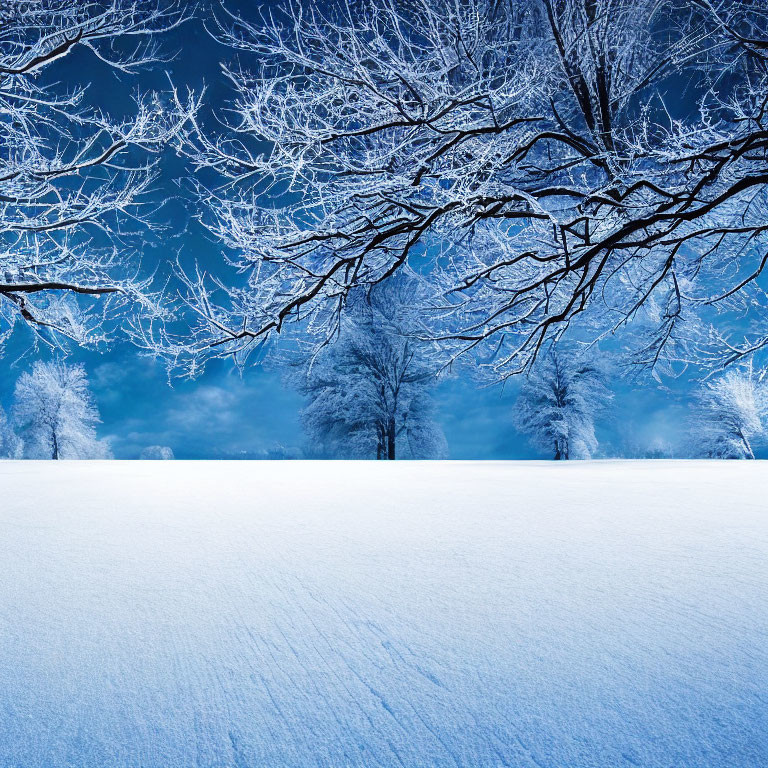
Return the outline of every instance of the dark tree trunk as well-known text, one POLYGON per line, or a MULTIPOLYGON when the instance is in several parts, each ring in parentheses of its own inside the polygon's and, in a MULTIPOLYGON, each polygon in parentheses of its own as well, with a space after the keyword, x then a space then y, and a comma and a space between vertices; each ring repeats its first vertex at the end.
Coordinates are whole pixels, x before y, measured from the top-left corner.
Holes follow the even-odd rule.
POLYGON ((386 458, 386 436, 384 424, 378 423, 377 426, 377 452, 376 456, 377 460, 382 460, 386 458))
POLYGON ((59 459, 59 450, 57 436, 55 430, 52 433, 53 448, 53 452, 52 459, 57 460, 59 459))
POLYGON ((555 453, 554 460, 561 460, 561 453, 559 444, 557 440, 555 442, 555 453))
POLYGON ((395 420, 394 417, 390 417, 387 427, 387 456, 388 460, 396 460, 396 448, 395 444, 396 438, 395 420))

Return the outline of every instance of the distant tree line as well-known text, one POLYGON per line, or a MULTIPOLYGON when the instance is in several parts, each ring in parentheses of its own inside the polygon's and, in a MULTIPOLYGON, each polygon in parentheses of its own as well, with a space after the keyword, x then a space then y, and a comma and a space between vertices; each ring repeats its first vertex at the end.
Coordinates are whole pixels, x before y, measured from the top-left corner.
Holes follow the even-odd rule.
MULTIPOLYGON (((427 348, 403 330, 398 309, 413 289, 402 284, 365 300, 348 314, 336 340, 318 353, 292 353, 285 380, 307 399, 301 417, 308 443, 301 452, 271 451, 264 456, 275 458, 366 458, 383 460, 448 458, 448 448, 432 393, 439 380, 427 348)), ((550 346, 523 380, 509 422, 545 457, 557 460, 621 457, 622 451, 600 446, 598 435, 600 421, 611 418, 613 399, 606 364, 592 349, 550 346)), ((97 439, 96 428, 100 420, 83 365, 37 361, 16 382, 10 415, 0 407, 0 459, 112 459, 108 441, 97 439)), ((768 442, 768 386, 748 363, 702 383, 690 403, 687 431, 676 450, 649 446, 634 452, 645 458, 686 458, 755 459, 756 451, 768 442)), ((175 458, 170 446, 148 445, 138 456, 144 460, 166 460, 175 458)))
MULTIPOLYGON (((437 369, 427 347, 403 326, 404 309, 414 298, 402 284, 397 289, 378 290, 346 314, 336 339, 318 351, 313 350, 295 360, 285 380, 307 398, 301 419, 309 442, 305 455, 332 458, 444 458, 449 451, 439 423, 432 393, 438 382, 437 369)), ((544 349, 523 379, 513 410, 511 423, 541 454, 555 460, 589 459, 598 456, 620 456, 623 451, 600 447, 597 428, 601 421, 612 418, 613 393, 610 388, 611 369, 596 349, 553 344, 544 349)), ((676 448, 644 447, 641 454, 645 458, 693 458, 754 459, 756 450, 767 438, 768 388, 748 364, 736 366, 700 385, 689 405, 686 430, 676 448)))

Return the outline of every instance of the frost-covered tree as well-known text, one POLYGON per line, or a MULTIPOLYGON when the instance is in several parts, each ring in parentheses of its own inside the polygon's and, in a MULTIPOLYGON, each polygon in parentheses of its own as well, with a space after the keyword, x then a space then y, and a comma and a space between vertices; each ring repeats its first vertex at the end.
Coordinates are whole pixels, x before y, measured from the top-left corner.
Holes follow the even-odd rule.
POLYGON ((754 459, 754 449, 757 443, 765 438, 768 413, 768 388, 754 375, 751 365, 740 368, 731 369, 718 378, 703 385, 697 397, 690 438, 694 455, 725 459, 754 459))
POLYGON ((532 444, 543 451, 551 452, 555 460, 589 459, 597 449, 598 443, 595 434, 595 420, 612 396, 605 384, 604 371, 591 360, 577 354, 564 352, 553 346, 541 355, 525 379, 515 406, 515 421, 519 430, 528 435, 532 444))
POLYGON ((493 349, 493 366, 503 376, 529 365, 547 338, 558 338, 582 315, 598 338, 639 320, 643 338, 633 344, 637 361, 654 370, 678 359, 712 365, 732 362, 768 344, 763 325, 743 339, 728 331, 727 313, 748 310, 758 319, 768 320, 768 304, 758 279, 768 260, 768 122, 768 7, 763 1, 717 0, 288 0, 269 7, 262 19, 223 11, 208 26, 238 54, 238 64, 225 69, 236 95, 211 132, 194 119, 187 123, 178 148, 197 165, 204 224, 229 248, 248 279, 214 297, 203 275, 187 276, 188 301, 199 319, 190 342, 175 345, 173 352, 220 356, 259 344, 290 321, 311 319, 321 342, 332 335, 350 292, 388 280, 409 264, 428 260, 445 296, 433 333, 458 350, 493 349), (667 95, 688 92, 686 102, 667 95))
POLYGON ((448 452, 443 433, 435 421, 434 405, 430 393, 436 382, 435 366, 426 359, 423 348, 409 333, 401 320, 409 301, 415 300, 416 292, 406 281, 396 281, 368 295, 356 294, 350 297, 352 306, 341 322, 337 338, 316 353, 309 353, 288 375, 288 382, 309 400, 301 415, 304 428, 310 440, 310 453, 336 457, 389 459, 405 458, 412 459, 443 458, 448 452))
POLYGON ((107 444, 97 439, 95 427, 100 421, 99 414, 89 390, 86 372, 82 365, 70 365, 60 361, 45 362, 39 360, 33 364, 31 371, 23 373, 19 378, 15 387, 13 415, 24 441, 25 457, 41 459, 87 459, 112 458, 107 444))
POLYGON ((102 341, 114 327, 108 322, 130 307, 151 318, 163 314, 156 295, 152 294, 148 279, 139 276, 137 253, 152 210, 147 197, 155 173, 153 156, 171 141, 183 118, 154 94, 137 95, 134 111, 128 117, 112 118, 108 113, 107 100, 95 97, 88 85, 90 66, 127 75, 162 60, 156 38, 185 19, 184 4, 173 0, 116 0, 76 2, 69 0, 15 0, 0 3, 0 339, 6 337, 17 323, 23 323, 55 343, 69 337, 80 343, 102 341), (79 52, 84 56, 79 73, 60 72, 62 63, 79 52))
POLYGON ((16 434, 4 409, 0 406, 0 458, 15 459, 22 457, 23 445, 21 440, 16 434))
POLYGON ((175 459, 173 451, 169 446, 154 445, 152 446, 148 446, 141 451, 139 459, 143 460, 171 460, 175 459))

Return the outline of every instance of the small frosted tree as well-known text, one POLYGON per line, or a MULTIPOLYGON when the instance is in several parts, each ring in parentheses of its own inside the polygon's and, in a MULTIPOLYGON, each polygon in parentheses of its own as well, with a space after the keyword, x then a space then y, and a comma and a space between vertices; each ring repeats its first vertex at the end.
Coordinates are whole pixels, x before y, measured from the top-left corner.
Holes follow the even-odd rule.
POLYGON ((311 451, 320 455, 354 458, 398 459, 442 458, 448 453, 444 436, 434 419, 434 406, 430 393, 436 382, 435 367, 429 364, 419 343, 403 327, 404 308, 415 299, 415 285, 404 280, 397 280, 366 295, 359 294, 353 297, 349 311, 342 319, 337 340, 323 348, 320 353, 304 359, 288 376, 289 382, 309 400, 302 412, 303 426, 312 443, 311 451))
POLYGON ((87 377, 83 365, 69 365, 59 361, 48 362, 36 361, 29 372, 22 373, 15 388, 14 418, 24 439, 25 457, 43 459, 81 459, 112 458, 106 443, 97 439, 95 427, 100 421, 99 414, 89 390, 87 377))
POLYGON ((541 356, 524 382, 516 404, 515 422, 519 430, 528 435, 532 444, 544 451, 551 451, 555 460, 589 459, 597 449, 598 443, 595 433, 595 419, 612 396, 605 384, 605 375, 599 366, 584 357, 562 351, 553 345, 541 356))
POLYGON ((169 446, 153 445, 152 446, 148 446, 141 451, 139 459, 143 460, 173 460, 175 457, 172 449, 169 446))
POLYGON ((703 384, 696 401, 696 410, 691 431, 691 438, 694 454, 713 458, 732 459, 754 459, 754 449, 756 442, 766 437, 765 420, 768 413, 768 392, 765 385, 754 376, 751 366, 730 370, 716 380, 703 384))

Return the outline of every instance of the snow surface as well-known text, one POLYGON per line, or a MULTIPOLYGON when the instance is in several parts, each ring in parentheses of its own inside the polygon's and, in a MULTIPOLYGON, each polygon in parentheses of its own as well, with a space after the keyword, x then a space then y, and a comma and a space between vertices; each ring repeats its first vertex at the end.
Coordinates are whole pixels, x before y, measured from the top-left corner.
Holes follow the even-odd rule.
POLYGON ((768 465, 758 462, 704 463, 192 463, 0 463, 0 765, 4 767, 184 768, 442 766, 759 768, 768 764, 768 465))

